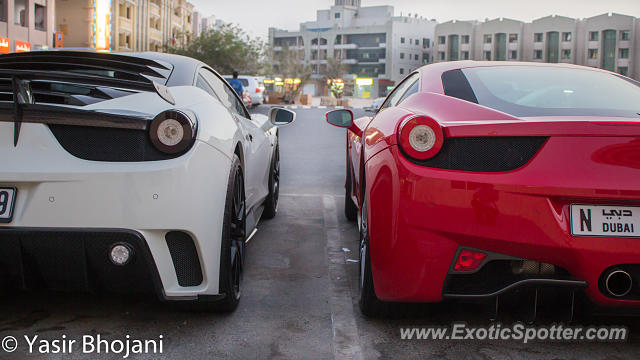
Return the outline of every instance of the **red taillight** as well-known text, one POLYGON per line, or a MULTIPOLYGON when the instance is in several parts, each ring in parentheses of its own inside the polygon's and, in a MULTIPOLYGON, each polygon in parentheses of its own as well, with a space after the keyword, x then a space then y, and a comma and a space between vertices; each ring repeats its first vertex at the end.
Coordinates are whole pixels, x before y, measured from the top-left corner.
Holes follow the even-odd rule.
POLYGON ((436 155, 442 147, 444 140, 444 136, 443 131, 439 124, 434 120, 425 116, 410 116, 401 123, 398 132, 398 142, 403 152, 409 157, 421 160, 426 160, 436 155))
POLYGON ((484 261, 488 254, 485 253, 468 249, 462 249, 459 254, 454 267, 454 271, 472 271, 477 269, 484 261))
POLYGON ((262 92, 261 91, 261 89, 260 88, 256 88, 255 92, 258 93, 262 92))

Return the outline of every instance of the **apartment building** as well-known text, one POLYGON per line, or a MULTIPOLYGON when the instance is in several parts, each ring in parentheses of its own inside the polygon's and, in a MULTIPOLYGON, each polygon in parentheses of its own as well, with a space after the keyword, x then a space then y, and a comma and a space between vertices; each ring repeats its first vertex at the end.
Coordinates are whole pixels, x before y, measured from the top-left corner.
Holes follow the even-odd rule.
POLYGON ((55 6, 55 0, 2 0, 0 3, 0 53, 19 52, 53 47, 54 16, 55 6))
MULTIPOLYGON (((433 57, 432 52, 433 35, 436 24, 435 20, 429 20, 416 15, 394 16, 394 8, 390 6, 379 6, 363 7, 359 0, 336 0, 334 5, 329 9, 318 10, 316 20, 301 23, 299 31, 290 31, 273 28, 269 28, 269 41, 276 54, 286 48, 297 51, 301 62, 311 67, 314 78, 318 80, 314 87, 305 89, 305 92, 319 95, 327 93, 326 85, 322 81, 327 71, 328 59, 334 59, 346 65, 347 73, 343 75, 347 95, 352 92, 354 96, 373 97, 384 95, 388 89, 422 64, 431 62, 433 57)), ((279 64, 273 65, 277 73, 279 64)))
POLYGON ((640 19, 626 15, 609 13, 583 19, 575 19, 567 17, 551 15, 525 23, 515 20, 501 18, 482 22, 474 21, 451 21, 437 25, 435 31, 437 42, 436 62, 467 59, 478 60, 504 60, 578 64, 610 70, 640 80, 640 19))
POLYGON ((56 14, 57 30, 63 33, 65 47, 78 48, 87 48, 120 52, 139 51, 162 51, 165 45, 184 46, 191 40, 193 28, 193 5, 184 0, 58 0, 56 6, 56 14))

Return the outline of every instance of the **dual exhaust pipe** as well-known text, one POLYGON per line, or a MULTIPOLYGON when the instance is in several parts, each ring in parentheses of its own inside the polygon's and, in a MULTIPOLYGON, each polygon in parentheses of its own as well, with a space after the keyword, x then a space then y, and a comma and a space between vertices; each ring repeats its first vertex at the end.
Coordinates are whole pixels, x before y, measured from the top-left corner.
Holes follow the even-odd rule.
POLYGON ((616 297, 623 297, 630 293, 633 287, 633 279, 630 274, 626 271, 618 268, 611 270, 605 278, 605 289, 609 295, 616 297))

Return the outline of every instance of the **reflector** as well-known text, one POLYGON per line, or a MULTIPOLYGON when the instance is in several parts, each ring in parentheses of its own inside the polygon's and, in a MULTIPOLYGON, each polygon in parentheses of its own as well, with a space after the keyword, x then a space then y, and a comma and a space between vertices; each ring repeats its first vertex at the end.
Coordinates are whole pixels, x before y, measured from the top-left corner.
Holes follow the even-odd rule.
POLYGON ((459 254, 454 267, 454 271, 472 271, 478 268, 484 261, 488 254, 485 253, 468 249, 462 249, 459 254))

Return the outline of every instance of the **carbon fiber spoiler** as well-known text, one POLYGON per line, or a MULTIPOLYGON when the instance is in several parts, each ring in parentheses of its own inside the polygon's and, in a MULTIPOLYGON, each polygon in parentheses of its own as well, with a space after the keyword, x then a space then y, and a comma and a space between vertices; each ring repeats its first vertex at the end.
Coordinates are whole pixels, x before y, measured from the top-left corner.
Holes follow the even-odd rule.
POLYGON ((131 112, 109 112, 90 110, 63 104, 36 103, 31 83, 47 81, 64 84, 97 87, 106 87, 131 91, 145 91, 154 92, 170 104, 175 105, 175 101, 165 84, 173 68, 172 65, 149 59, 115 54, 66 51, 49 52, 45 51, 4 55, 0 56, 0 77, 10 78, 11 88, 0 92, 14 101, 0 101, 0 121, 14 122, 14 146, 17 146, 22 122, 120 128, 145 130, 151 118, 146 114, 131 112))

